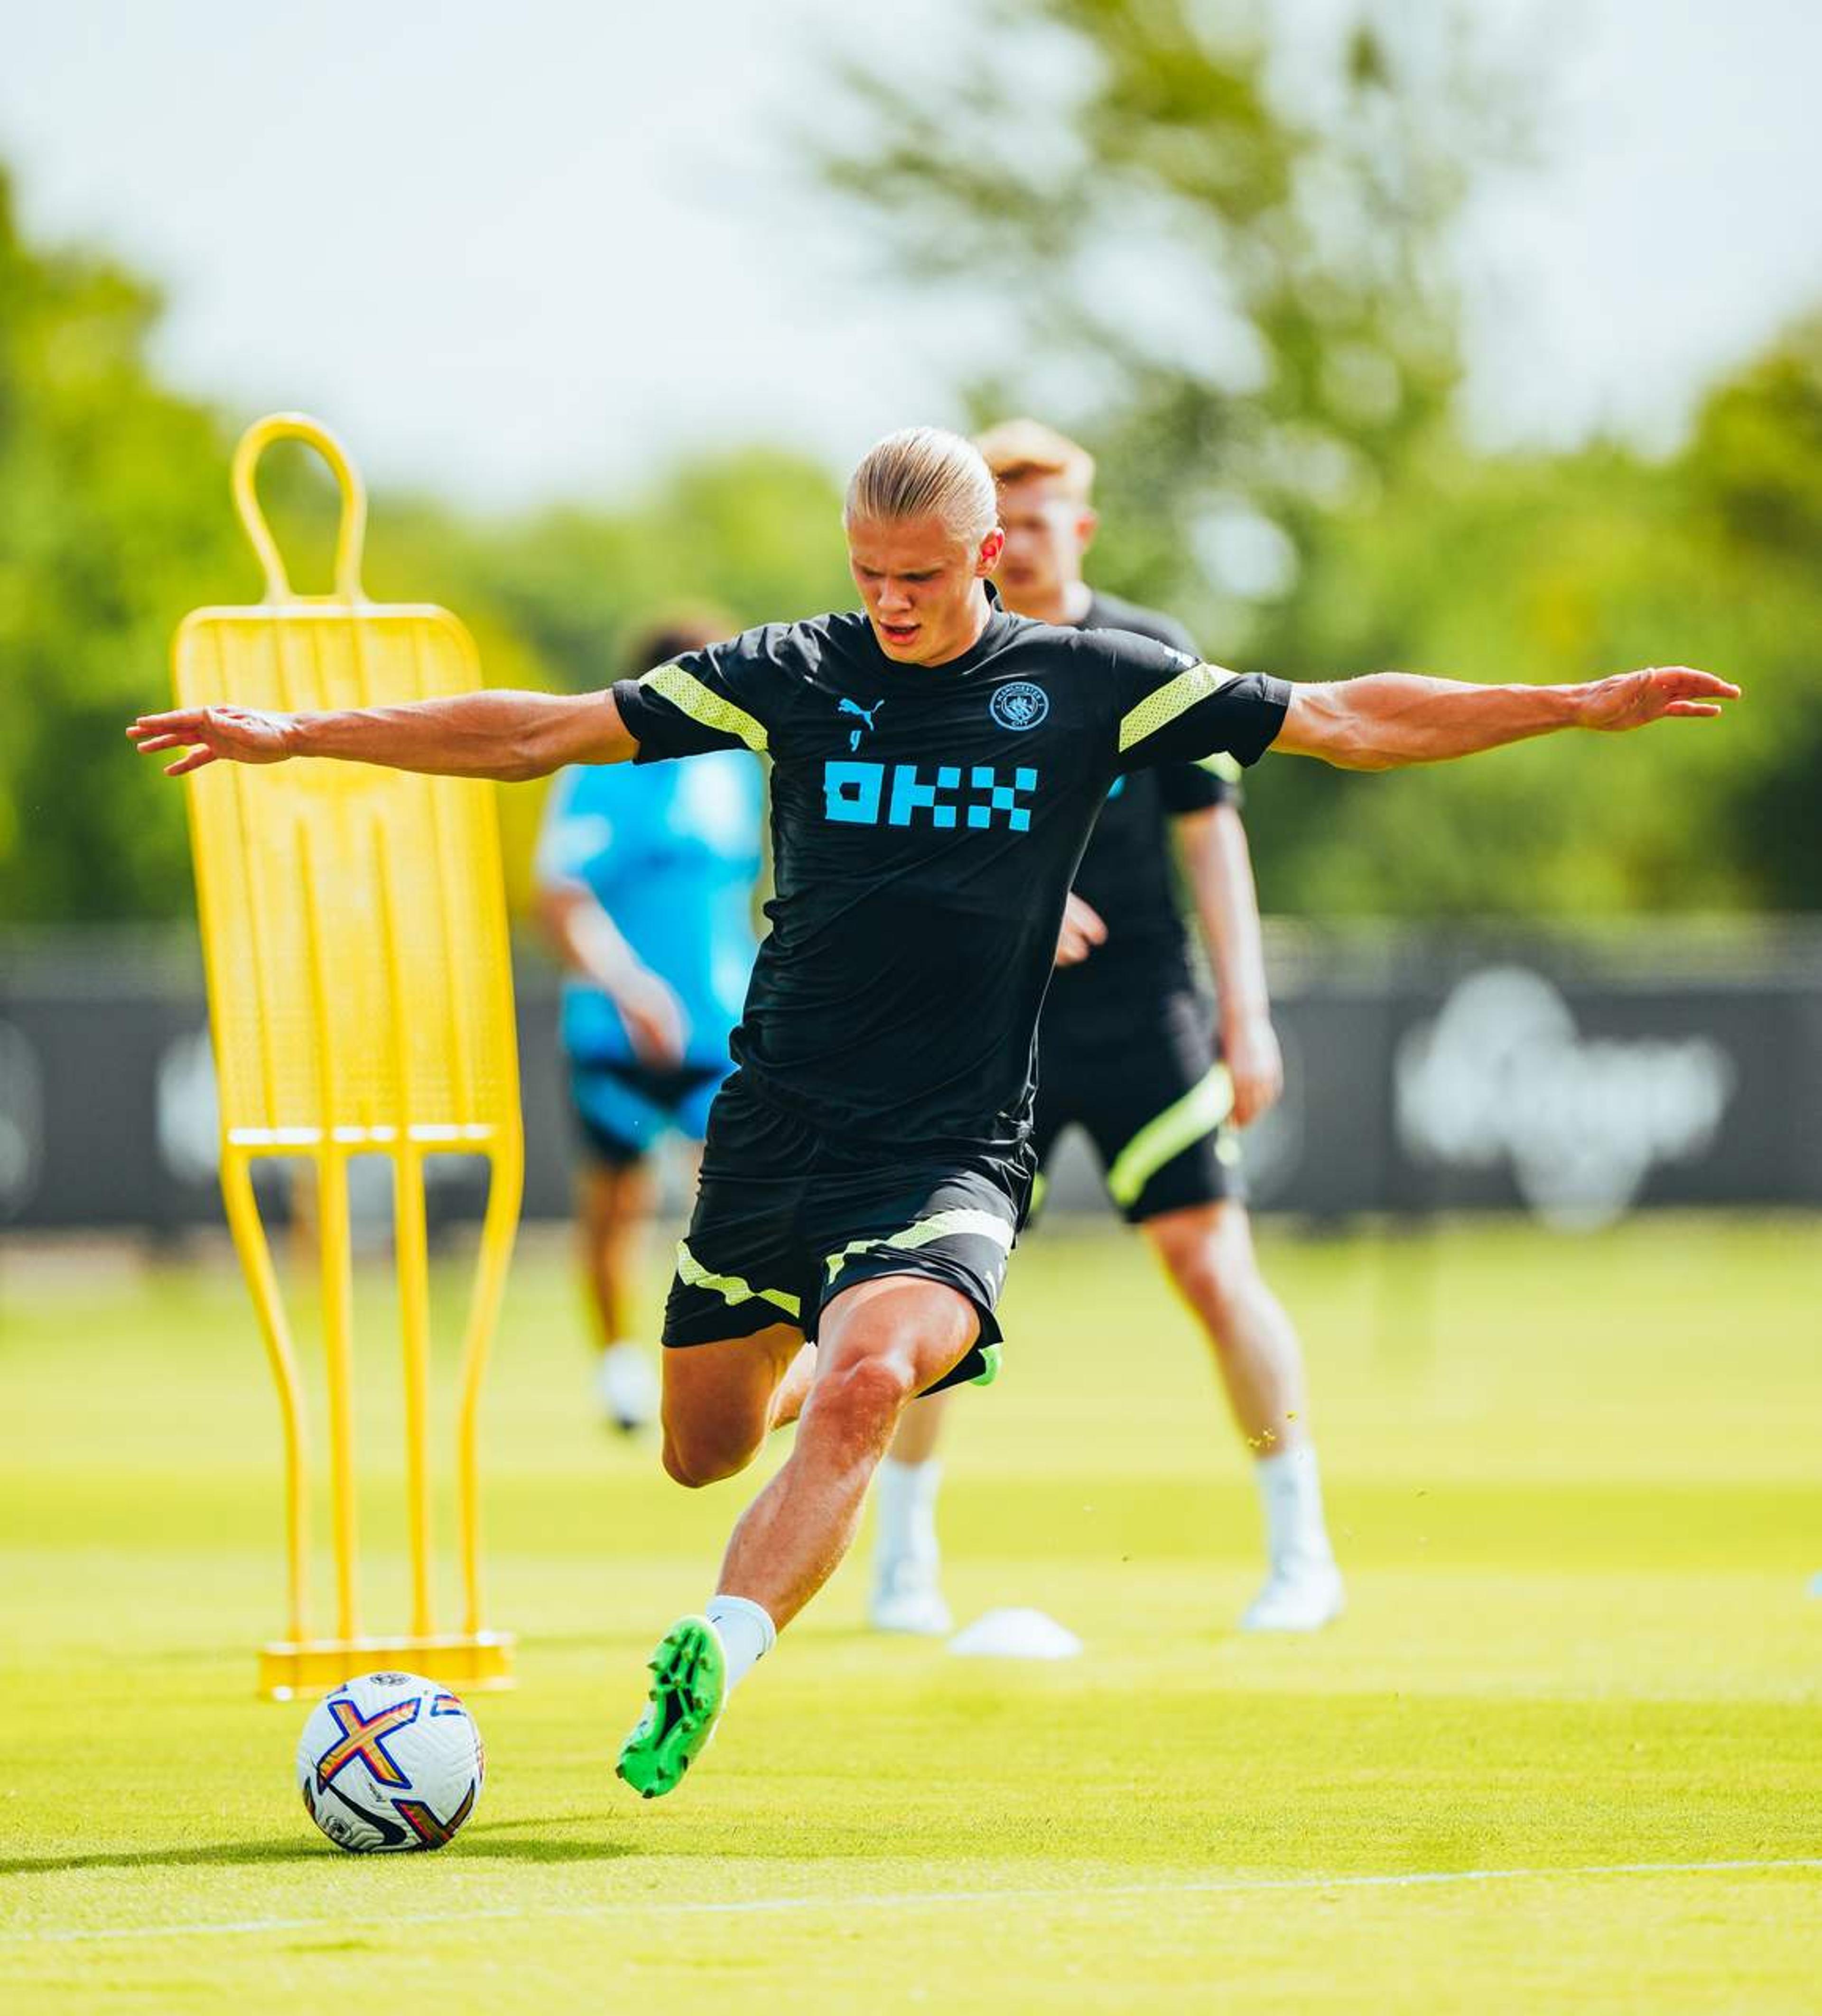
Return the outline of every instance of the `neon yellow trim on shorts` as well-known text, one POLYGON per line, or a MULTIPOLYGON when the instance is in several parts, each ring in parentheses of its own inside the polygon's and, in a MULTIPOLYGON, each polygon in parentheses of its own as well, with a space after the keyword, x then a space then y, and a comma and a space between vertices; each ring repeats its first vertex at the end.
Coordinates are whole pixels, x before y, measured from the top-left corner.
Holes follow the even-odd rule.
POLYGON ((677 1247, 677 1273, 685 1284, 721 1295, 730 1308, 753 1299, 763 1299, 774 1305, 794 1319, 801 1319, 800 1298, 778 1289, 756 1289, 741 1277, 714 1274, 703 1266, 681 1240, 677 1247))
POLYGON ((767 730, 756 718, 713 690, 674 662, 656 668, 644 675, 638 682, 641 689, 649 687, 697 723, 715 732, 733 735, 755 753, 764 753, 769 749, 767 730))
POLYGON ((1236 758, 1226 751, 1216 751, 1196 759, 1197 765, 1230 783, 1238 784, 1243 779, 1243 769, 1236 758))
POLYGON ((1119 724, 1118 749, 1122 753, 1160 729, 1238 675, 1231 671, 1202 662, 1188 669, 1154 692, 1124 715, 1119 724))
POLYGON ((887 1237, 858 1239, 827 1258, 828 1279, 832 1283, 850 1258, 861 1252, 875 1250, 916 1250, 946 1237, 972 1234, 985 1237, 1009 1251, 1013 1243, 1014 1229, 1008 1222, 991 1213, 969 1208, 958 1208, 933 1214, 887 1237))
POLYGON ((1123 1208, 1136 1201, 1150 1179, 1164 1165, 1227 1120, 1233 1107, 1233 1085, 1227 1066, 1218 1063, 1195 1086, 1140 1129, 1116 1157, 1107 1172, 1106 1186, 1113 1201, 1123 1208))

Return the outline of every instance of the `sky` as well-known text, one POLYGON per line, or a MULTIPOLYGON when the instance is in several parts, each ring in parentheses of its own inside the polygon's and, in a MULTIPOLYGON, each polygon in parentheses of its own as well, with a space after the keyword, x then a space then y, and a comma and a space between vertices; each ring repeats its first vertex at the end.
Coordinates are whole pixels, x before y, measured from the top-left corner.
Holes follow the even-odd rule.
MULTIPOLYGON (((836 117, 826 78, 832 47, 857 47, 915 81, 982 58, 960 0, 859 10, 848 0, 695 0, 669 8, 529 0, 508 7, 392 0, 317 0, 310 9, 248 7, 244 0, 0 0, 0 151, 34 236, 104 247, 167 290, 156 360, 167 377, 243 418, 278 406, 315 411, 340 430, 372 477, 450 492, 483 509, 627 489, 674 455, 760 438, 800 448, 839 468, 891 426, 955 418, 953 389, 990 339, 990 323, 944 318, 893 279, 861 222, 818 192, 793 142, 836 117)), ((1785 318, 1822 299, 1822 9, 1801 0, 1475 0, 1461 8, 1472 31, 1540 66, 1547 85, 1541 161, 1476 193, 1456 240, 1467 308, 1468 419, 1487 442, 1565 445, 1605 429, 1660 447, 1673 441, 1703 383, 1751 354, 1785 318)), ((1316 34, 1349 0, 1296 0, 1316 34)))

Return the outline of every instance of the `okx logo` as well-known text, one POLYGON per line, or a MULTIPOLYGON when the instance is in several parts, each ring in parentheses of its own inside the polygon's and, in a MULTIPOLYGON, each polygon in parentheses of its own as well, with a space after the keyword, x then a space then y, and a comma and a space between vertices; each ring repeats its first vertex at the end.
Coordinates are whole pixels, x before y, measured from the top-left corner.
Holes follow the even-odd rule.
POLYGON ((1038 787, 1037 769, 1018 766, 1004 782, 994 766, 940 765, 927 768, 916 764, 829 761, 825 764, 825 816, 832 823, 907 827, 923 821, 935 828, 986 830, 999 823, 1012 832, 1026 833, 1032 824, 1028 801, 1038 787))

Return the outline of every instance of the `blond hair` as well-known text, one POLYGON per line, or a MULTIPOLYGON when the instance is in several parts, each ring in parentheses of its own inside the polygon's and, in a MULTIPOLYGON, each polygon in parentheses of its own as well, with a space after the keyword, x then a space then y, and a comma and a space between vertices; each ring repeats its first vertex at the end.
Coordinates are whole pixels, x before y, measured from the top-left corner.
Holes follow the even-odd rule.
POLYGON ((970 542, 984 537, 997 523, 997 496, 993 475, 975 446, 959 434, 933 427, 918 427, 894 432, 873 445, 852 474, 843 513, 847 524, 887 522, 933 515, 970 542))
POLYGON ((1000 486, 1016 483, 1037 475, 1061 478, 1071 495, 1086 504, 1090 499, 1095 470, 1094 458, 1078 444, 1034 419, 1019 418, 1001 423, 976 437, 976 445, 1000 486))

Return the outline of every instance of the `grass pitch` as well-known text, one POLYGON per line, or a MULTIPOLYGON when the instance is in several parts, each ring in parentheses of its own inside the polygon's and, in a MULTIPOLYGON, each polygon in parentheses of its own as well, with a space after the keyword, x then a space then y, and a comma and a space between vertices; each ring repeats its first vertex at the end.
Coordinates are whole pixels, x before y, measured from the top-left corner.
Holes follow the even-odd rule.
MULTIPOLYGON (((1303 1328, 1349 1617, 1315 1641, 1251 1641, 1231 1629, 1257 1576, 1257 1510, 1195 1336, 1135 1243, 1114 1229, 1033 1240, 1014 1269, 1006 1375, 957 1411, 943 1521, 958 1618, 1006 1602, 1045 1607, 1083 1635, 1085 1657, 1057 1668, 983 1664, 864 1633, 858 1555, 738 1696, 713 1748, 677 1795, 642 1805, 610 1776, 656 1632, 707 1594, 721 1538, 755 1480, 688 1495, 589 1417, 581 1315, 559 1251, 528 1254, 516 1273, 490 1399, 487 1517, 494 1621, 522 1633, 519 1690, 476 1697, 491 1773, 476 1819, 441 1856, 347 1859, 315 1835, 295 1800, 290 1758, 305 1709, 253 1699, 253 1647, 282 1622, 276 1414, 239 1280, 231 1271, 10 1268, 0 1278, 0 1989, 6 2009, 476 2008, 802 2007, 1127 2010, 1148 2001, 1245 2011, 1813 2009, 1822 1955, 1822 1604, 1806 1593, 1822 1559, 1815 1227, 1676 1222, 1566 1244, 1511 1226, 1391 1244, 1266 1240, 1266 1264, 1303 1328)), ((384 1276, 362 1294, 368 1623, 383 1629, 402 1611, 394 1388, 384 1276)))

